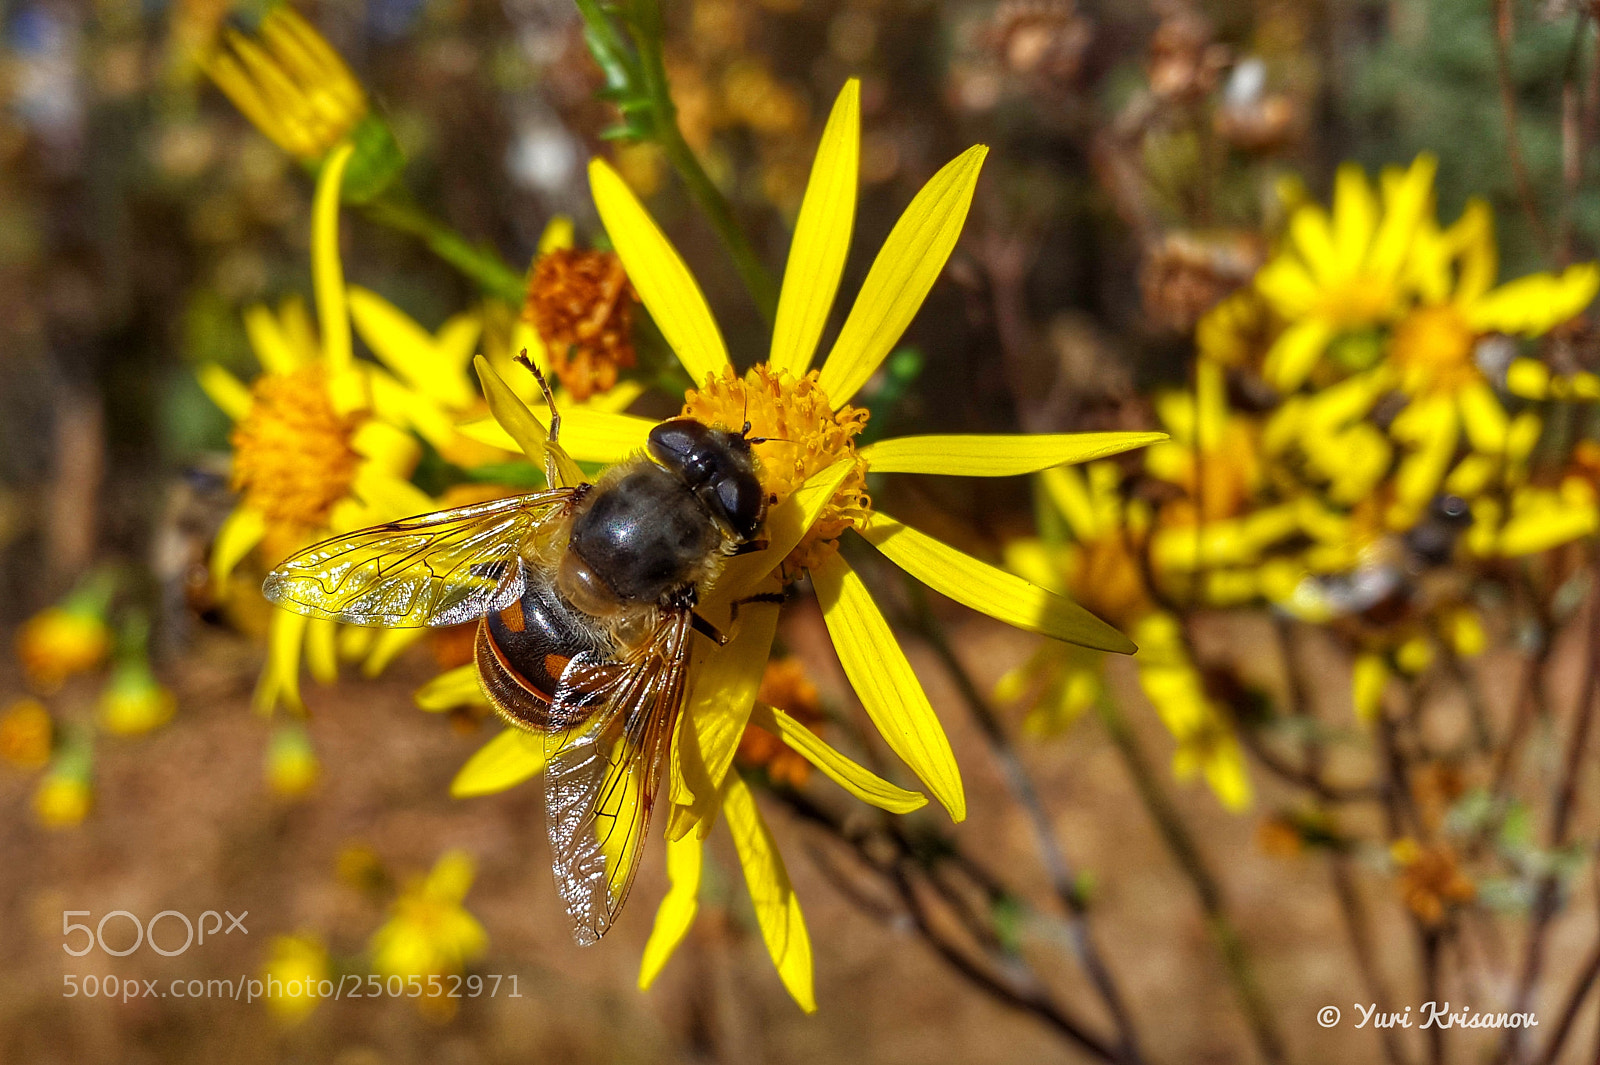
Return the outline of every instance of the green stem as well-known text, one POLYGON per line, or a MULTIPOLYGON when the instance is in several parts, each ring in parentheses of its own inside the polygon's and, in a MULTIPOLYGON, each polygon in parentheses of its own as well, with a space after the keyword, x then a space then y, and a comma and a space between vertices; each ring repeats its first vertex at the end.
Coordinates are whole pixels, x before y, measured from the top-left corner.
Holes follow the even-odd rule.
POLYGON ((402 192, 390 191, 366 205, 365 212, 373 221, 418 238, 432 251, 489 294, 519 308, 526 298, 526 281, 524 275, 516 270, 491 248, 470 243, 457 232, 416 205, 402 192))
POLYGON ((656 117, 650 132, 703 214, 710 221, 733 260, 736 271, 762 317, 769 326, 775 321, 778 289, 745 232, 735 218, 730 204, 707 174, 680 131, 663 61, 660 10, 655 0, 637 0, 630 23, 639 57, 639 68, 644 90, 656 117))
POLYGON ((1248 951, 1227 912, 1223 890, 1148 759, 1127 720, 1109 697, 1103 694, 1094 701, 1101 721, 1124 761, 1140 797, 1174 859, 1192 885, 1237 996, 1261 1058, 1270 1063, 1285 1061, 1284 1043, 1260 985, 1251 967, 1248 951))

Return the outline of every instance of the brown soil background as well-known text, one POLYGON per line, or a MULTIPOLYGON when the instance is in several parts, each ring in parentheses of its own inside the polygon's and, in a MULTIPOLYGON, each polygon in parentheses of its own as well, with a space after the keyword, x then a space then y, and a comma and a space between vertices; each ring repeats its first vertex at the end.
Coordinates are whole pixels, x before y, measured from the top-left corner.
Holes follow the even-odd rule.
MULTIPOLYGON (((448 798, 448 783, 465 758, 495 731, 492 721, 470 735, 412 707, 409 694, 431 671, 426 654, 404 659, 381 680, 307 689, 324 780, 310 800, 289 806, 270 797, 260 777, 266 725, 247 708, 259 653, 235 638, 211 635, 185 657, 176 722, 146 740, 101 743, 97 809, 80 829, 52 834, 35 826, 28 811, 33 776, 0 772, 0 1059, 9 1062, 273 1062, 400 1063, 536 1062, 1005 1063, 1085 1060, 1044 1026, 975 992, 907 928, 865 916, 821 874, 807 852, 820 841, 769 801, 765 804, 803 904, 815 951, 819 1013, 805 1017, 788 999, 767 962, 725 834, 715 833, 716 897, 652 991, 634 990, 639 957, 665 880, 659 841, 650 848, 629 911, 604 943, 584 950, 571 944, 549 877, 538 786, 462 802, 448 798), (95 973, 167 981, 258 975, 271 936, 311 927, 327 937, 336 956, 354 957, 382 918, 381 909, 335 877, 336 855, 352 841, 370 845, 399 876, 426 869, 444 848, 465 847, 481 864, 467 904, 486 926, 492 947, 475 971, 517 975, 521 997, 467 1000, 451 1022, 431 1021, 402 999, 325 1002, 301 1025, 285 1028, 258 1001, 63 999, 63 975, 95 973), (160 911, 248 910, 249 935, 217 938, 180 956, 71 957, 62 952, 61 912, 160 911)), ((1094 877, 1094 931, 1137 1016, 1149 1061, 1195 1065, 1254 1060, 1254 1053, 1190 888, 1155 835, 1113 747, 1086 721, 1067 737, 1025 749, 1067 855, 1094 877)), ((1231 817, 1199 786, 1171 787, 1222 880, 1294 1063, 1380 1061, 1375 1033, 1354 1029, 1353 1003, 1366 1001, 1320 857, 1270 858, 1254 845, 1256 821, 1283 796, 1257 771, 1258 805, 1252 816, 1231 817), (1315 1012, 1330 1003, 1345 1012, 1339 1028, 1319 1028, 1315 1012)), ((955 831, 964 845, 1049 908, 1027 826, 936 662, 914 645, 910 653, 949 729, 965 774, 971 817, 955 831)), ((1417 1004, 1414 941, 1381 876, 1361 870, 1384 968, 1401 1004, 1417 1004)), ((965 657, 984 684, 1026 654, 1030 643, 986 620, 951 616, 965 657)), ((1595 914, 1586 899, 1564 915, 1553 938, 1555 982, 1536 1007, 1549 1032, 1557 997, 1591 938, 1595 914)), ((1100 1016, 1061 952, 1034 944, 1028 955, 1081 1013, 1100 1016)), ((786 638, 812 661, 824 634, 806 606, 787 616, 786 638)), ((1132 710, 1153 760, 1165 768, 1171 744, 1141 705, 1132 710)), ((1446 988, 1451 997, 1483 1010, 1505 1007, 1507 987, 1446 988)), ((1452 1056, 1467 1061, 1491 1042, 1474 1033, 1452 1034, 1452 1056)), ((1570 1044, 1574 1061, 1594 1045, 1594 1021, 1586 1017, 1570 1044)), ((1507 940, 1489 971, 1512 975, 1519 954, 1507 940)), ((1220 643, 1246 649, 1261 633, 1221 630, 1220 643)), ((823 672, 824 688, 839 692, 839 677, 823 672)))

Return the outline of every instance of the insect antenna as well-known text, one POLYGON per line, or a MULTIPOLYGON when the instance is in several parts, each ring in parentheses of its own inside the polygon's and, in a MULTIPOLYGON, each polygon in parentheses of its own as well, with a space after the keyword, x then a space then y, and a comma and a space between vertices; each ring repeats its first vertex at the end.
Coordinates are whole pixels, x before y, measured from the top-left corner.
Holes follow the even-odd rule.
POLYGON ((525 346, 513 359, 524 366, 533 374, 540 388, 550 413, 549 440, 551 444, 558 444, 561 419, 550 386, 542 373, 529 357, 525 346))

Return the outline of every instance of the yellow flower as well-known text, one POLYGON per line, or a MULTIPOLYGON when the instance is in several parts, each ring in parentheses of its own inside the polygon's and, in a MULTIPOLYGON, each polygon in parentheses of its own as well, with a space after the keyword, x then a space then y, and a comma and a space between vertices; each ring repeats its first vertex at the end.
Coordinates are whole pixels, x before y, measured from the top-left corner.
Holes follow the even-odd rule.
MULTIPOLYGON (((1243 755, 1222 711, 1208 695, 1177 619, 1157 606, 1145 584, 1144 572, 1133 552, 1145 533, 1142 509, 1124 506, 1117 492, 1118 472, 1111 463, 1090 464, 1085 478, 1075 469, 1052 469, 1041 475, 1048 497, 1075 540, 1061 548, 1023 539, 1008 545, 1007 561, 1016 571, 1042 587, 1059 589, 1093 606, 1129 629, 1140 647, 1133 660, 1142 689, 1178 745, 1172 766, 1179 781, 1202 774, 1218 799, 1232 811, 1248 808, 1254 796, 1243 755)), ((1018 671, 1003 678, 996 696, 1007 699, 1031 695, 1026 726, 1035 733, 1055 734, 1071 725, 1096 700, 1110 697, 1104 677, 1104 655, 1066 644, 1046 644, 1018 671)))
POLYGON ((289 724, 275 727, 270 738, 265 760, 265 776, 270 789, 280 797, 291 799, 303 797, 314 788, 320 777, 320 765, 309 737, 303 728, 289 724))
MULTIPOLYGON (((1022 629, 1106 650, 1132 652, 1128 639, 1073 602, 973 558, 874 510, 863 490, 865 470, 980 476, 1018 475, 1116 453, 1160 439, 1160 434, 1117 433, 1041 436, 929 436, 884 440, 859 449, 855 443, 867 413, 848 404, 896 344, 939 275, 960 233, 986 149, 975 146, 942 169, 916 196, 882 247, 821 370, 810 369, 843 272, 854 218, 859 148, 859 85, 851 80, 841 92, 828 121, 797 220, 768 359, 741 376, 733 370, 719 329, 696 282, 672 245, 615 171, 600 159, 590 165, 591 186, 602 222, 641 301, 697 386, 686 395, 683 413, 736 430, 749 421, 763 487, 768 492, 767 549, 732 559, 699 608, 714 624, 727 624, 730 603, 777 587, 798 568, 808 569, 845 672, 886 742, 958 821, 965 817, 965 795, 950 743, 902 649, 859 576, 835 550, 837 539, 852 529, 891 561, 947 596, 1022 629)), ((776 631, 777 604, 755 603, 741 608, 727 644, 700 657, 669 756, 669 862, 696 847, 726 810, 765 938, 784 983, 803 1007, 812 1007, 810 947, 786 871, 749 791, 728 768, 751 720, 774 732, 824 773, 867 802, 902 812, 925 802, 848 761, 787 715, 754 702, 776 631)), ((609 464, 641 451, 654 421, 596 412, 563 428, 562 443, 574 459, 609 464)), ((456 779, 456 794, 482 793, 532 776, 543 767, 543 746, 508 731, 479 752, 456 779)), ((658 919, 659 950, 647 953, 647 973, 687 930, 688 892, 675 888, 658 919)), ((490 392, 490 404, 509 438, 532 414, 511 408, 505 393, 490 392)), ((524 450, 535 466, 543 466, 543 438, 528 432, 524 450)))
POLYGON ((40 769, 48 763, 53 743, 54 725, 47 708, 36 699, 22 698, 11 703, 0 716, 0 759, 20 769, 40 769))
POLYGON ((1409 266, 1420 304, 1396 325, 1384 371, 1411 400, 1392 424, 1391 434, 1411 449, 1396 474, 1396 512, 1389 521, 1398 527, 1414 521, 1439 488, 1463 432, 1477 456, 1503 457, 1512 437, 1512 421, 1479 362, 1480 341, 1488 333, 1534 338, 1579 315, 1600 290, 1600 264, 1586 263, 1570 267, 1560 275, 1534 274, 1494 288, 1497 258, 1491 211, 1482 201, 1472 201, 1456 223, 1442 233, 1429 220, 1420 228, 1409 266))
POLYGON ((300 1022, 314 1010, 319 1000, 322 986, 329 978, 328 953, 320 937, 310 933, 299 933, 294 935, 274 937, 269 944, 269 957, 263 970, 264 998, 268 1007, 280 1020, 291 1024, 300 1022))
POLYGON ((1257 274, 1256 287, 1279 316, 1291 323, 1275 341, 1265 357, 1264 373, 1268 381, 1281 390, 1294 390, 1307 378, 1335 336, 1388 323, 1404 311, 1408 301, 1408 258, 1415 236, 1431 204, 1435 161, 1430 155, 1419 156, 1406 171, 1387 170, 1381 179, 1381 203, 1359 166, 1347 163, 1337 173, 1332 215, 1313 202, 1301 206, 1292 213, 1285 248, 1257 274))
MULTIPOLYGON (((354 360, 347 296, 338 249, 339 188, 352 151, 347 145, 330 154, 319 178, 313 209, 312 266, 319 330, 298 301, 287 302, 278 314, 258 305, 245 313, 245 325, 264 372, 249 388, 220 365, 208 363, 197 372, 203 389, 234 422, 233 486, 242 498, 218 532, 210 562, 214 584, 221 589, 235 566, 259 546, 271 564, 320 537, 428 511, 434 502, 406 479, 421 452, 411 434, 376 408, 375 399, 399 387, 376 366, 354 360)), ((269 659, 254 697, 257 708, 267 712, 280 703, 302 710, 298 671, 303 646, 314 678, 327 683, 337 675, 336 624, 275 609, 269 631, 269 659)), ((383 660, 419 636, 416 631, 396 630, 381 635, 370 655, 383 660)), ((443 381, 444 370, 435 375, 417 375, 417 382, 443 381)))
POLYGON ((73 827, 81 823, 87 815, 93 803, 93 756, 87 745, 71 745, 62 750, 36 788, 33 799, 34 816, 42 826, 53 829, 73 827))
POLYGON ((258 129, 291 156, 313 164, 346 139, 370 111, 364 89, 326 40, 286 4, 275 4, 260 21, 258 41, 229 28, 224 33, 225 45, 202 60, 214 82, 258 129))
POLYGON ((31 687, 47 694, 56 691, 69 676, 93 669, 103 662, 111 646, 111 634, 105 620, 105 612, 112 590, 108 581, 92 578, 62 602, 33 616, 20 627, 15 638, 15 649, 25 677, 31 687))
POLYGON ((148 662, 141 653, 126 658, 116 666, 99 698, 98 710, 101 723, 106 730, 114 734, 129 736, 145 733, 161 726, 171 718, 176 708, 176 699, 172 692, 158 682, 150 669, 148 662))
POLYGON ((470 855, 454 849, 442 855, 427 875, 417 878, 403 888, 391 907, 389 919, 373 935, 368 943, 373 967, 381 974, 403 977, 458 974, 487 951, 488 939, 483 927, 462 904, 474 880, 475 864, 470 855))

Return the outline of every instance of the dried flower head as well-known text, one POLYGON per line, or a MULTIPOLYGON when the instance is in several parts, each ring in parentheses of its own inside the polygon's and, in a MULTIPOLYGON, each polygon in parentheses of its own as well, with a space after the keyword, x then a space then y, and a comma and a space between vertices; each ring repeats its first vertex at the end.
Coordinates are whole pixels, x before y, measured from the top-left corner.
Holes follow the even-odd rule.
POLYGON ((633 367, 636 358, 632 340, 632 308, 635 297, 619 257, 613 252, 588 249, 554 248, 541 255, 534 267, 523 316, 533 324, 546 347, 555 374, 574 400, 581 402, 594 393, 607 391, 616 384, 619 369, 633 367))

